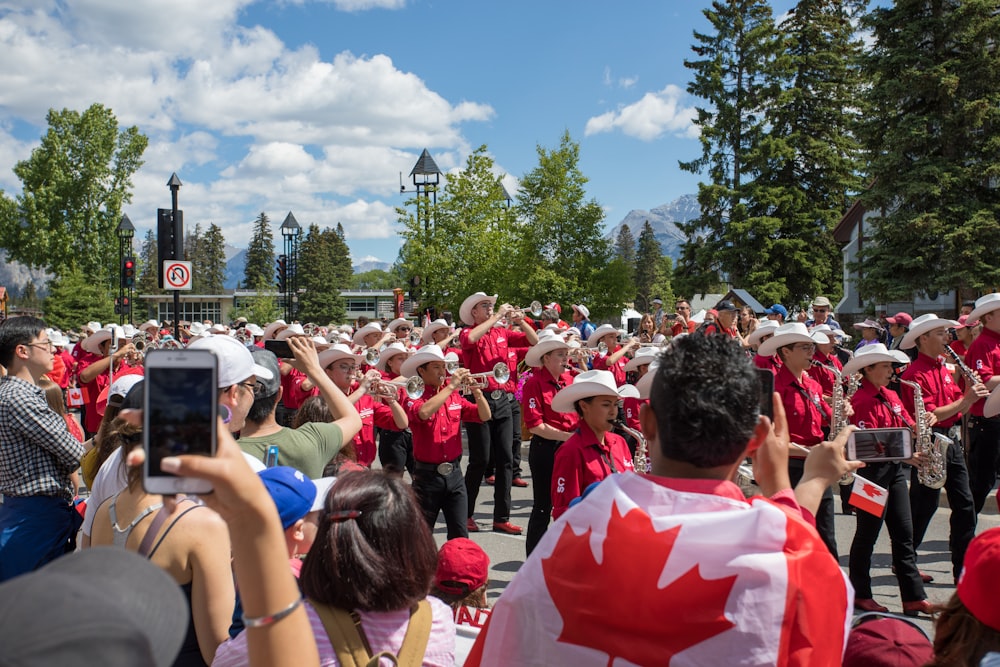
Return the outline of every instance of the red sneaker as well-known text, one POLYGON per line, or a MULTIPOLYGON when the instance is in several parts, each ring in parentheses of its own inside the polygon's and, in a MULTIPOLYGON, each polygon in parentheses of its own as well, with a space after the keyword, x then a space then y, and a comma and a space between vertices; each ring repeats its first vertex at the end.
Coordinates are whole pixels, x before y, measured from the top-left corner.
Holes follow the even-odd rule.
POLYGON ((928 615, 932 614, 933 606, 927 599, 917 601, 903 602, 903 614, 910 617, 917 617, 921 613, 928 614, 928 615))
POLYGON ((519 477, 512 479, 512 486, 523 488, 525 488, 529 486, 528 482, 519 477))
POLYGON ((854 604, 855 609, 858 610, 870 612, 878 612, 885 613, 889 612, 888 608, 881 605, 874 601, 874 599, 855 599, 854 604))
POLYGON ((495 483, 495 475, 491 475, 485 478, 485 482, 490 485, 494 485, 495 483))
POLYGON ((467 518, 467 531, 470 533, 479 532, 480 530, 478 525, 472 517, 467 518))
POLYGON ((494 532, 499 532, 512 535, 520 535, 522 532, 522 528, 507 521, 508 522, 493 522, 493 528, 494 532))

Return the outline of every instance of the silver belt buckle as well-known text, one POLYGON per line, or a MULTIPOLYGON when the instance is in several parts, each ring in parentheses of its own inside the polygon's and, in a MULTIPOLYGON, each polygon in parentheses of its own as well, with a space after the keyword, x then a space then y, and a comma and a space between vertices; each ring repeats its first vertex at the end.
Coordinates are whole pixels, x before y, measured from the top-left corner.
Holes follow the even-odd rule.
POLYGON ((451 462, 444 462, 437 465, 436 469, 438 474, 445 476, 449 475, 453 471, 455 467, 451 462))
POLYGON ((956 424, 950 427, 947 434, 949 438, 955 442, 961 442, 961 424, 956 424))
POLYGON ((505 392, 498 389, 499 390, 494 390, 490 395, 493 400, 498 400, 505 395, 505 392))

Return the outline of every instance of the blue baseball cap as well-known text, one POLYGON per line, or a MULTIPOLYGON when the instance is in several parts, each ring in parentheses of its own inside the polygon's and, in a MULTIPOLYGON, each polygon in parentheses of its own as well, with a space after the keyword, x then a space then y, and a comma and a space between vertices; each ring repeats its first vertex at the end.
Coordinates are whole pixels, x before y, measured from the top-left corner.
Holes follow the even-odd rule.
POLYGON ((779 304, 775 304, 764 310, 765 314, 779 314, 784 318, 788 316, 788 311, 783 305, 779 304))
POLYGON ((316 485, 301 472, 291 467, 285 466, 278 466, 263 470, 258 473, 276 506, 283 526, 286 530, 311 511, 317 494, 316 485))

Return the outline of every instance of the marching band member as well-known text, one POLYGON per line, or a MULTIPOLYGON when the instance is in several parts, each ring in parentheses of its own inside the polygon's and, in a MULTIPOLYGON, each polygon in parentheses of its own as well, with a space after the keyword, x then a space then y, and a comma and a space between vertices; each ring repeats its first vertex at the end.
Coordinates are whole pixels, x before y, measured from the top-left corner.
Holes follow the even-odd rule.
MULTIPOLYGON (((471 422, 466 424, 469 448, 469 462, 466 474, 466 483, 469 513, 467 527, 472 532, 479 531, 473 517, 477 497, 491 447, 496 465, 494 492, 493 531, 519 535, 523 530, 510 522, 510 493, 512 478, 511 442, 513 437, 513 425, 508 395, 493 378, 488 378, 486 393, 491 417, 483 423, 471 422)), ((460 340, 465 362, 470 372, 476 374, 492 371, 496 364, 507 362, 509 346, 534 345, 538 340, 533 328, 525 322, 522 313, 505 303, 494 313, 495 297, 479 292, 466 298, 460 307, 460 319, 470 327, 461 329, 460 340), (508 317, 522 331, 513 331, 494 326, 501 318, 508 317)))
POLYGON ((593 369, 610 371, 614 377, 617 385, 622 387, 626 382, 625 366, 628 361, 626 354, 640 348, 640 342, 635 336, 624 345, 618 345, 618 331, 611 325, 603 324, 594 331, 588 339, 587 343, 590 348, 597 349, 602 342, 606 347, 606 352, 602 354, 599 352, 593 357, 592 364, 593 369))
POLYGON ((282 331, 289 326, 283 319, 278 319, 265 326, 262 336, 263 340, 273 340, 282 331))
MULTIPOLYGON (((918 612, 929 613, 930 606, 917 567, 908 493, 902 462, 871 462, 855 473, 887 489, 888 497, 884 509, 884 520, 888 528, 892 547, 892 560, 903 603, 903 613, 916 616, 918 612)), ((908 363, 908 357, 899 350, 888 351, 882 343, 863 347, 843 369, 845 375, 862 374, 861 384, 850 400, 854 411, 850 420, 860 428, 912 428, 913 419, 897 394, 886 387, 893 376, 893 363, 908 363)), ((888 612, 887 608, 873 600, 870 571, 873 551, 883 522, 883 518, 864 511, 857 511, 857 529, 850 550, 849 573, 856 593, 855 608, 866 611, 888 612)))
POLYGON ((539 337, 538 343, 527 351, 525 362, 535 370, 522 389, 522 407, 525 425, 532 437, 528 457, 533 483, 533 504, 526 535, 526 551, 529 555, 548 527, 552 508, 551 486, 552 472, 556 453, 561 444, 571 436, 577 420, 575 416, 553 410, 551 404, 552 399, 559 390, 572 384, 573 376, 568 368, 569 346, 559 335, 545 331, 539 337))
MULTIPOLYGON (((412 434, 408 427, 401 430, 391 429, 379 429, 378 436, 378 455, 382 468, 401 477, 404 469, 410 471, 412 478, 414 471, 413 463, 412 434)), ((390 345, 381 356, 376 368, 383 373, 383 380, 392 381, 401 377, 401 367, 411 353, 400 341, 390 345)), ((399 400, 405 405, 406 398, 405 389, 398 389, 399 400)))
POLYGON ((449 539, 468 536, 467 521, 469 517, 467 488, 461 470, 462 447, 461 424, 481 423, 490 419, 490 407, 480 387, 472 387, 473 403, 463 398, 457 391, 469 374, 468 369, 460 368, 448 379, 444 356, 437 345, 427 345, 406 359, 400 370, 407 377, 419 376, 424 384, 424 393, 418 398, 407 398, 406 408, 413 437, 414 470, 413 487, 425 518, 432 529, 439 513, 443 512, 449 539))
POLYGON ((756 329, 747 337, 747 341, 754 353, 753 359, 754 365, 758 368, 770 370, 776 375, 781 366, 781 362, 777 355, 764 356, 759 353, 759 349, 761 344, 773 336, 779 325, 777 321, 769 319, 760 323, 756 329))
MULTIPOLYGON (((823 441, 823 424, 829 424, 832 414, 830 406, 823 400, 822 387, 808 375, 817 342, 826 339, 825 334, 819 333, 813 339, 804 324, 796 322, 779 326, 772 337, 760 345, 758 354, 766 355, 778 354, 782 366, 775 378, 775 391, 780 395, 786 414, 790 442, 810 449, 823 441)), ((826 488, 816 516, 817 530, 834 558, 838 557, 835 533, 833 497, 831 488, 826 488)), ((794 448, 789 452, 789 475, 793 488, 804 475, 805 454, 794 448)))
POLYGON ((619 391, 612 374, 608 371, 592 370, 576 376, 572 384, 559 390, 552 398, 551 407, 554 411, 578 415, 577 430, 556 450, 552 473, 552 518, 557 519, 568 509, 570 501, 580 496, 588 486, 618 472, 633 471, 633 459, 625 439, 612 432, 613 423, 617 415, 619 391))
POLYGON ((405 347, 409 348, 411 344, 409 337, 413 329, 413 325, 411 321, 405 318, 400 317, 390 322, 386 329, 386 331, 394 336, 396 342, 402 343, 405 347))
MULTIPOLYGON (((1000 464, 1000 417, 985 417, 983 412, 984 400, 979 400, 972 406, 969 427, 970 444, 969 453, 969 467, 972 475, 971 486, 977 515, 982 509, 986 498, 996 483, 998 468, 1000 464)), ((982 297, 975 302, 975 308, 968 316, 969 321, 978 321, 982 327, 982 331, 971 344, 966 355, 966 364, 977 372, 989 391, 1000 385, 1000 293, 992 293, 982 297)))
POLYGON ((77 371, 79 384, 85 401, 83 426, 88 438, 93 437, 99 429, 102 417, 95 408, 100 392, 121 375, 132 373, 142 374, 142 368, 129 365, 129 359, 136 359, 136 350, 130 339, 125 337, 123 329, 116 325, 108 325, 83 340, 80 345, 84 351, 90 353, 90 357, 78 356, 77 361, 77 371), (117 344, 117 350, 111 351, 113 336, 117 344), (109 368, 113 369, 113 376, 109 378, 109 368))
POLYGON ((822 324, 811 329, 810 334, 816 341, 816 348, 813 358, 814 363, 808 371, 809 375, 821 385, 824 398, 827 402, 831 402, 837 375, 830 368, 834 369, 838 372, 843 371, 843 365, 835 353, 836 344, 833 331, 828 325, 822 324), (819 342, 823 339, 815 334, 821 334, 827 342, 819 342))
POLYGON ((978 336, 979 330, 979 323, 975 321, 970 321, 967 315, 963 315, 958 318, 958 323, 954 328, 956 339, 950 345, 954 352, 964 361, 969 347, 973 341, 978 336))
MULTIPOLYGON (((649 372, 651 364, 657 357, 659 350, 654 347, 644 347, 637 350, 634 357, 626 364, 625 369, 626 373, 632 372, 636 374, 636 382, 649 372)), ((642 406, 648 403, 648 398, 642 398, 631 396, 625 396, 623 400, 624 420, 627 427, 641 432, 641 425, 639 417, 639 413, 642 406)))

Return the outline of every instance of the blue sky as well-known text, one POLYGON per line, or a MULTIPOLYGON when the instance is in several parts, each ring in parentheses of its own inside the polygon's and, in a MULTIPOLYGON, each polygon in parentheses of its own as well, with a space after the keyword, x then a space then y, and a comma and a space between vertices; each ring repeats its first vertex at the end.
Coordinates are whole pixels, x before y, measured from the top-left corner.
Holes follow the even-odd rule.
MULTIPOLYGON (((134 201, 125 209, 141 235, 155 224, 155 209, 171 204, 166 182, 175 171, 184 183, 179 195, 187 225, 217 223, 231 245, 246 247, 254 216, 265 210, 276 229, 290 210, 301 224, 344 225, 355 263, 370 258, 392 263, 399 247, 394 209, 405 201, 399 193, 399 171, 405 178, 425 147, 445 172, 460 167, 471 150, 485 143, 511 188, 537 164, 536 146, 555 147, 565 129, 581 144, 581 170, 589 178, 588 195, 604 205, 609 228, 633 209, 649 209, 696 190, 698 178, 677 168, 677 162, 698 156, 699 145, 690 121, 695 100, 686 94, 692 31, 709 29, 701 10, 710 3, 691 0, 642 0, 620 3, 542 0, 489 3, 470 0, 305 0, 278 2, 235 0, 0 0, 0 47, 6 55, 0 77, 0 188, 14 195, 20 186, 11 169, 38 144, 48 108, 84 109, 96 101, 111 107, 123 125, 135 124, 151 139, 144 166, 135 176, 134 201)), ((774 0, 776 15, 794 3, 774 0)))

